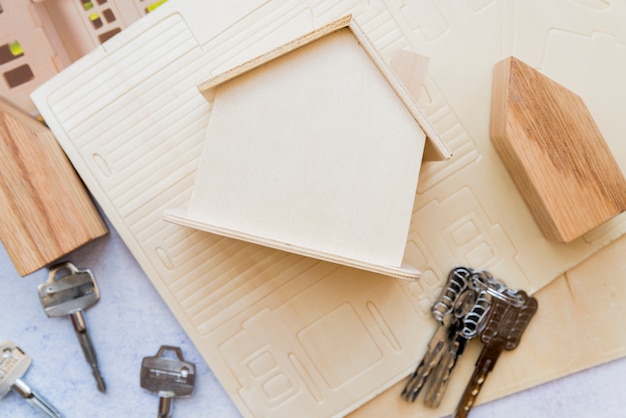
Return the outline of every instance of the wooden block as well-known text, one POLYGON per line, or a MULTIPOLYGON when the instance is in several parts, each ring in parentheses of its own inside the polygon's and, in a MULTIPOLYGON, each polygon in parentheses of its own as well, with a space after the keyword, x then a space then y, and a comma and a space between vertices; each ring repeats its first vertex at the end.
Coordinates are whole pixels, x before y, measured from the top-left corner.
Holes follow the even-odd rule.
POLYGON ((6 101, 0 99, 0 237, 19 274, 23 276, 41 268, 84 244, 107 233, 107 228, 80 180, 50 130, 26 114, 13 107, 6 101))
POLYGON ((554 241, 566 243, 574 240, 613 217, 626 210, 626 181, 587 108, 581 98, 514 57, 510 57, 495 65, 491 109, 490 138, 545 237, 554 241))

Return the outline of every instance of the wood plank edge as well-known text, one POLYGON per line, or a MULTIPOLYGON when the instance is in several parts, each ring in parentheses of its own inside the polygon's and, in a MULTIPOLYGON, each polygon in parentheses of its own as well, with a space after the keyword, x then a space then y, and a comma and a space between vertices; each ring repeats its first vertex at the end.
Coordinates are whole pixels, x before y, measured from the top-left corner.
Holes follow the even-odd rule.
MULTIPOLYGON (((424 87, 424 81, 427 74, 428 65, 430 58, 407 49, 397 49, 393 55, 390 66, 395 75, 404 85, 417 104, 424 87)), ((444 157, 431 140, 426 140, 422 161, 438 161, 449 158, 451 153, 444 157)))
POLYGON ((198 89, 204 96, 206 91, 247 72, 259 67, 274 59, 289 53, 303 46, 334 32, 348 26, 352 20, 352 15, 346 15, 315 30, 299 37, 285 44, 271 50, 231 69, 207 80, 198 85, 198 89))
POLYGON ((489 138, 503 165, 513 182, 527 209, 544 237, 550 240, 561 243, 565 242, 553 224, 538 214, 548 212, 545 202, 536 191, 532 182, 529 177, 525 167, 510 144, 509 132, 507 132, 509 114, 508 109, 512 67, 516 59, 512 55, 494 64, 493 70, 492 91, 489 128, 489 138))
POLYGON ((352 19, 348 26, 365 51, 400 99, 407 108, 426 136, 433 146, 428 158, 440 160, 446 160, 452 158, 452 153, 426 115, 403 83, 384 60, 356 20, 352 19))
POLYGON ((492 90, 490 112, 490 126, 489 135, 491 141, 495 146, 506 137, 507 113, 507 103, 506 98, 508 95, 510 71, 512 56, 494 64, 492 84, 492 90))
POLYGON ((411 266, 404 264, 398 267, 378 264, 332 254, 267 238, 260 236, 207 223, 199 219, 189 217, 184 209, 168 209, 163 214, 163 220, 174 224, 240 240, 255 244, 314 258, 343 265, 373 272, 400 279, 411 281, 417 280, 421 274, 418 270, 411 266))

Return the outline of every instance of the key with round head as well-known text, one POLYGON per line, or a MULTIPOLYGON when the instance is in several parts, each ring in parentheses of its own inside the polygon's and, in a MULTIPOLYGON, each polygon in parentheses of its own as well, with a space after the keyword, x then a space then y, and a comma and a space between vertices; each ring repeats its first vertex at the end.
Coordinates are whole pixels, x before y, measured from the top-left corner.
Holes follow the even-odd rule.
POLYGON ((470 411, 488 375, 493 369, 503 349, 509 351, 515 349, 519 344, 521 337, 538 308, 538 304, 536 299, 527 295, 524 291, 512 291, 507 288, 502 297, 494 297, 491 308, 486 321, 479 331, 480 339, 484 346, 478 359, 472 376, 455 411, 455 418, 466 418, 470 411), (520 303, 512 303, 511 300, 518 300, 520 303))
POLYGON ((464 267, 456 267, 449 272, 446 285, 439 297, 431 309, 431 313, 436 320, 441 323, 443 320, 444 316, 452 312, 459 296, 469 285, 473 271, 471 269, 464 267))
POLYGON ((62 418, 62 414, 55 409, 51 404, 33 390, 21 379, 25 374, 32 363, 32 359, 16 345, 10 341, 6 341, 0 344, 0 398, 4 397, 11 390, 17 393, 36 410, 46 417, 53 418, 62 418))
POLYGON ((50 267, 48 281, 38 286, 39 298, 44 311, 48 317, 60 317, 69 316, 87 362, 91 367, 93 376, 96 380, 98 390, 104 393, 107 389, 99 369, 96 354, 87 327, 83 313, 84 310, 92 306, 99 301, 100 295, 98 287, 92 272, 88 269, 79 269, 69 261, 50 267))
POLYGON ((196 376, 195 364, 184 360, 181 349, 178 347, 165 345, 160 348, 155 356, 145 357, 142 362, 140 377, 140 381, 141 387, 159 395, 159 403, 158 418, 169 418, 171 411, 173 398, 189 396, 192 394, 195 384, 196 376), (169 352, 175 354, 175 358, 165 356, 169 352))

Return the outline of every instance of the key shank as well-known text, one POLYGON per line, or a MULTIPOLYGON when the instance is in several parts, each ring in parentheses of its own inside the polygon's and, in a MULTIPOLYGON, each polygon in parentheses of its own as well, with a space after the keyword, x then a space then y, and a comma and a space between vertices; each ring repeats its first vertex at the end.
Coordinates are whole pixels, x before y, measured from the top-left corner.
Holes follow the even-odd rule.
POLYGON ((77 337, 86 360, 92 369, 92 373, 97 383, 97 387, 99 391, 104 393, 106 390, 106 385, 100 373, 95 350, 88 332, 84 316, 80 310, 69 315, 77 337))
POLYGON ((57 410, 46 400, 31 389, 25 382, 18 378, 12 386, 12 390, 20 395, 32 407, 44 416, 51 418, 63 418, 63 415, 57 410))
POLYGON ((173 397, 165 397, 161 396, 159 399, 159 405, 158 414, 157 418, 171 418, 171 414, 173 399, 173 397))
POLYGON ((488 375, 493 369, 504 347, 498 345, 485 346, 476 363, 475 369, 465 390, 462 396, 457 409, 455 412, 454 418, 466 418, 474 404, 477 397, 488 375))

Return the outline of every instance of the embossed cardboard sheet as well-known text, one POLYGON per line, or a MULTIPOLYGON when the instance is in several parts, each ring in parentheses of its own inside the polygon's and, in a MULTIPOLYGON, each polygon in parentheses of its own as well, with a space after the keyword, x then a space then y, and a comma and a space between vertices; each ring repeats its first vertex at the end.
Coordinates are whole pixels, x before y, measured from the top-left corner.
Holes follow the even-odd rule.
MULTIPOLYGON (((512 53, 583 97, 623 171, 626 161, 626 148, 619 142, 624 131, 620 98, 626 97, 626 82, 618 75, 625 62, 624 33, 625 4, 591 0, 337 1, 244 1, 238 2, 170 1, 67 69, 33 93, 35 103, 90 190, 244 416, 343 416, 405 378, 416 366, 435 328, 429 310, 449 269, 458 264, 486 268, 512 286, 537 291, 623 234, 626 229, 622 215, 567 246, 546 241, 541 235, 488 139, 492 67, 512 53), (347 13, 352 13, 387 61, 399 47, 432 57, 420 103, 455 155, 447 162, 426 162, 421 173, 405 258, 424 273, 414 282, 401 281, 168 224, 162 220, 163 210, 188 203, 211 107, 195 88, 199 82, 347 13)), ((564 362, 533 363, 538 352, 547 351, 543 338, 555 338, 554 333, 533 323, 518 350, 501 359, 519 354, 524 373, 510 371, 492 376, 480 398, 482 402, 624 354, 623 342, 564 362)), ((463 359, 439 410, 427 410, 418 405, 400 405, 396 387, 357 411, 356 415, 384 411, 400 408, 409 416, 434 416, 449 413, 465 383, 473 361, 463 359)), ((582 322, 587 315, 568 278, 558 280, 542 291, 540 313, 561 306, 582 322)), ((573 274, 582 288, 600 280, 582 267, 573 274)), ((579 342, 574 331, 558 335, 570 345, 579 342)), ((587 332, 601 339, 607 327, 597 327, 587 332)), ((465 356, 472 359, 478 348, 473 345, 465 356)), ((547 321, 544 313, 535 322, 547 321)))

